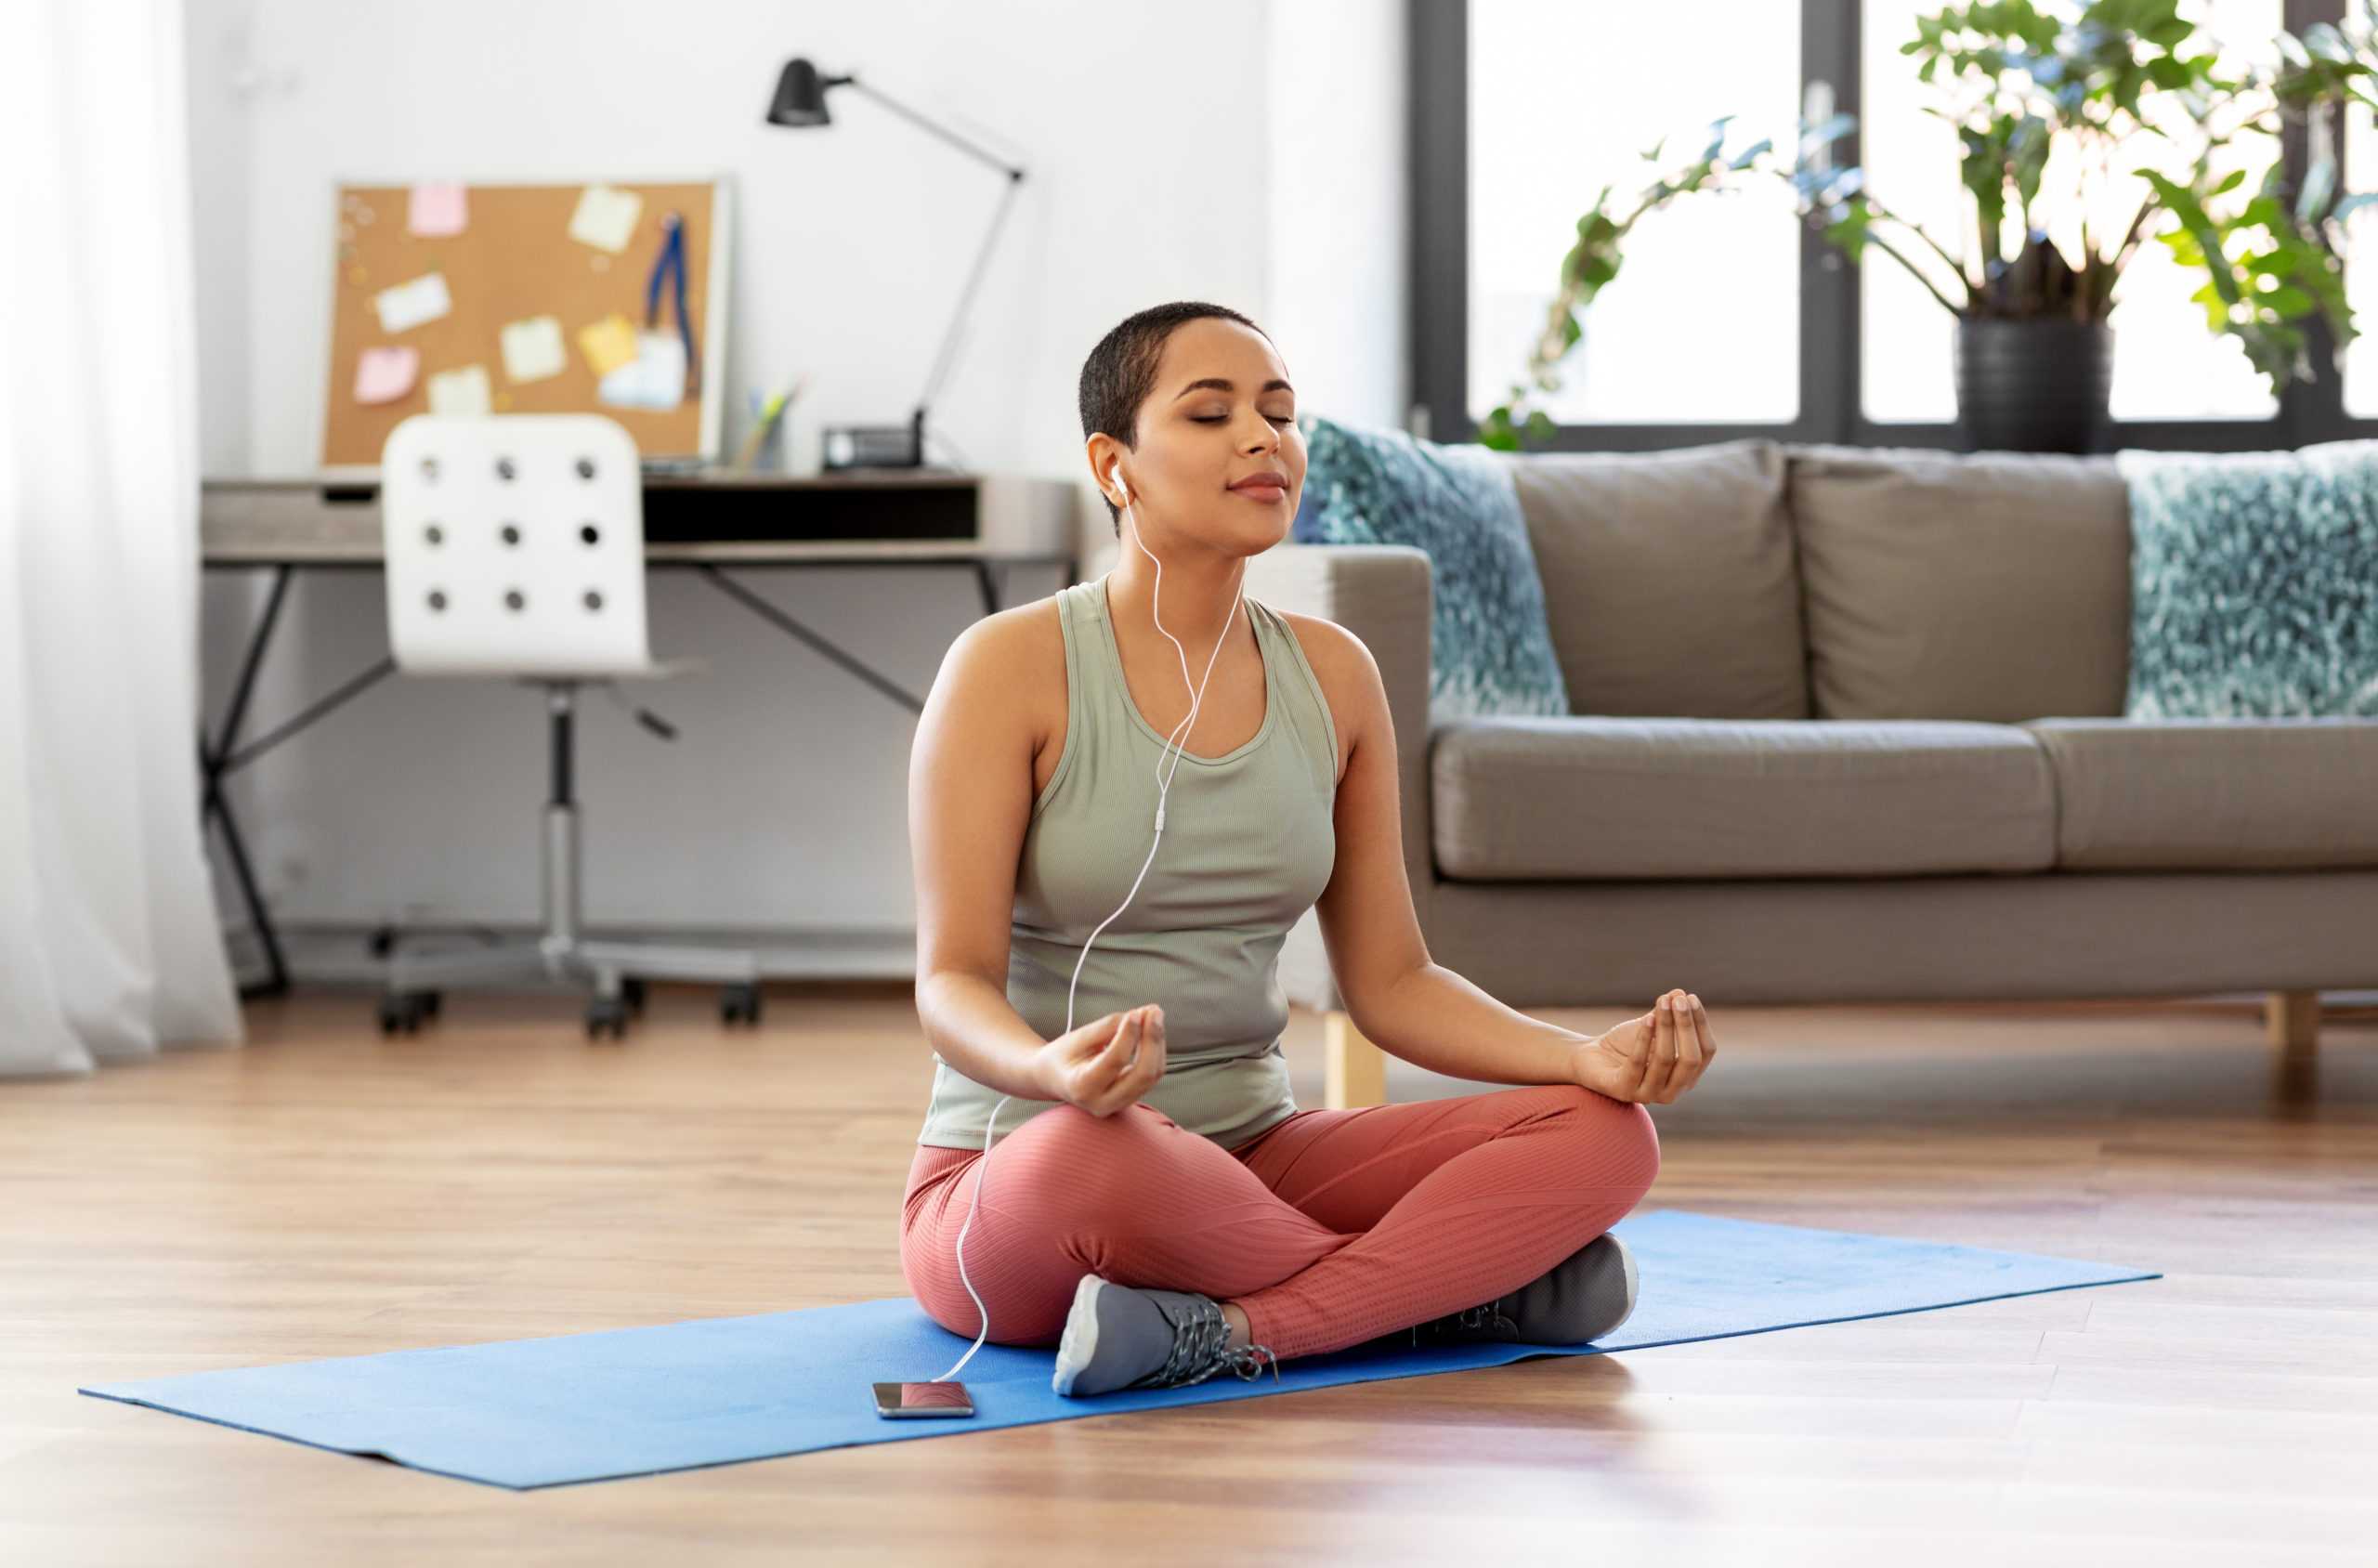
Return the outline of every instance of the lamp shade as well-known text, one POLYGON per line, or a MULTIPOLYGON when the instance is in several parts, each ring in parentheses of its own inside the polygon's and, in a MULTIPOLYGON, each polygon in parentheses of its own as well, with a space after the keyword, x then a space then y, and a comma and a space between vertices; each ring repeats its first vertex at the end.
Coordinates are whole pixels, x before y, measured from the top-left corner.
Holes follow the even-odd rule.
POLYGON ((810 59, 797 57, 787 63, 781 72, 766 119, 770 124, 796 127, 822 126, 830 124, 830 115, 826 99, 826 88, 839 84, 837 79, 823 78, 810 59))

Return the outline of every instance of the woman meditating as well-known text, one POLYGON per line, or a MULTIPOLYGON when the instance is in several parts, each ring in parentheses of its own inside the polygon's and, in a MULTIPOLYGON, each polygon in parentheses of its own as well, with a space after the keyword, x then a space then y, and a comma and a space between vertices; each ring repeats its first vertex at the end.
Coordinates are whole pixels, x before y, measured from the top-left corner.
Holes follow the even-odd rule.
POLYGON ((1109 576, 977 622, 951 648, 926 703, 913 754, 910 808, 919 908, 918 1008, 939 1065, 905 1201, 901 1257, 912 1292, 944 1327, 1013 1345, 1059 1345, 1055 1388, 1070 1396, 1193 1382, 1381 1338, 1577 1344, 1608 1333, 1633 1309, 1634 1262, 1608 1228, 1641 1199, 1658 1167, 1647 1103, 1669 1104, 1693 1085, 1716 1052, 1699 999, 1676 990, 1604 1036, 1585 1037, 1522 1016, 1429 960, 1405 880, 1390 708, 1368 651, 1341 628, 1243 598, 1244 566, 1289 532, 1307 464, 1289 377, 1271 342, 1242 315, 1212 305, 1174 304, 1136 314, 1101 340, 1081 371, 1079 405, 1091 471, 1117 518, 1121 555, 1109 576), (1535 1087, 1365 1110, 1298 1110, 1278 1044, 1288 1011, 1275 972, 1285 934, 1316 904, 1338 985, 1360 1030, 1399 1059, 1460 1078, 1535 1087))

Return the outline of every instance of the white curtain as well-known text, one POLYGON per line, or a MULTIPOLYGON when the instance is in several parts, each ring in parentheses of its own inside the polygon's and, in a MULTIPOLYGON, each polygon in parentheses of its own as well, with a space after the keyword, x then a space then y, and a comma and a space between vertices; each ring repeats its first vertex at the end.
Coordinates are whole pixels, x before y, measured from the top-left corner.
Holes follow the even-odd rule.
POLYGON ((234 1040, 241 1026, 203 857, 196 771, 197 460, 194 295, 179 0, 9 0, 0 7, 0 1074, 70 1073, 173 1044, 234 1040))

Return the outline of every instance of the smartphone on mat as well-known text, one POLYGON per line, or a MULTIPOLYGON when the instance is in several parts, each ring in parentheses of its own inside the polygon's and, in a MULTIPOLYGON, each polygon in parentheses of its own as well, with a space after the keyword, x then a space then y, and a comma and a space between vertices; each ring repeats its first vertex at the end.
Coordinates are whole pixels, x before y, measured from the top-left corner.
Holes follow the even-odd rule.
POLYGON ((964 1383, 946 1382, 877 1382, 872 1385, 877 1414, 882 1418, 972 1418, 976 1412, 964 1383))

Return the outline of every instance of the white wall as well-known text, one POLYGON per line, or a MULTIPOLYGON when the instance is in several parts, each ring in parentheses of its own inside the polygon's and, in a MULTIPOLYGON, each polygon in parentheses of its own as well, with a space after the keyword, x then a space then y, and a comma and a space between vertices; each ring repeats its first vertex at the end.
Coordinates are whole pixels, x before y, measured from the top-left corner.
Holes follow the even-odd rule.
MULTIPOLYGON (((831 129, 787 132, 761 119, 780 63, 793 53, 863 71, 873 84, 1013 152, 1032 172, 965 355, 936 423, 976 468, 1078 477, 1073 378, 1091 343, 1130 310, 1167 297, 1209 297, 1270 325, 1314 411, 1392 424, 1403 410, 1401 6, 1394 0, 1241 0, 1117 6, 1085 0, 914 0, 860 6, 752 0, 189 0, 205 458, 216 477, 307 474, 315 464, 324 385, 333 192, 339 181, 557 180, 724 174, 738 198, 726 370, 729 445, 740 435, 746 391, 817 377, 792 424, 792 465, 814 465, 818 425, 897 419, 916 397, 999 180, 866 100, 839 94, 831 129)), ((650 695, 686 737, 667 747, 599 709, 583 727, 590 914, 622 924, 901 928, 911 920, 902 804, 909 716, 686 577, 655 576, 655 647, 709 670, 650 695)), ((533 698, 493 683, 387 682, 241 780, 267 885, 292 921, 517 921, 532 915, 541 738, 533 698)), ((957 572, 751 573, 788 608, 920 690, 974 609, 971 580, 957 572)), ((306 579, 258 698, 253 734, 384 652, 376 574, 306 579)), ((208 586, 209 687, 219 704, 254 586, 217 573, 208 586)))
POLYGON ((1284 347, 1303 408, 1337 418, 1400 428, 1407 417, 1405 67, 1400 0, 1280 0, 1269 8, 1271 72, 1266 113, 1275 176, 1270 185, 1266 326, 1284 347))

